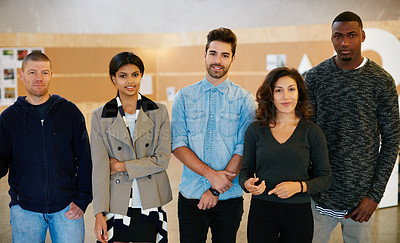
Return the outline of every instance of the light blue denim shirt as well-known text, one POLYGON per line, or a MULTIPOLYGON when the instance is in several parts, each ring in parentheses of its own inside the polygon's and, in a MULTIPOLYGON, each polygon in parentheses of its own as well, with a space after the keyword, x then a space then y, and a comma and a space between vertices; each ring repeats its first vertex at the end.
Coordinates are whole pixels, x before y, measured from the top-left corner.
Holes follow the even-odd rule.
MULTIPOLYGON (((244 135, 249 124, 254 120, 255 102, 254 96, 249 92, 227 79, 222 83, 217 86, 212 85, 205 77, 204 80, 184 88, 177 93, 175 97, 172 109, 171 127, 172 137, 172 150, 180 147, 185 146, 192 150, 198 157, 203 162, 215 170, 224 170, 234 154, 242 155, 243 151, 244 135)), ((184 165, 179 189, 184 197, 192 199, 200 199, 202 194, 211 187, 210 182, 204 177, 199 175, 188 168, 184 165)), ((233 186, 226 192, 219 196, 219 201, 242 196, 243 192, 238 183, 238 176, 233 180, 233 186)))

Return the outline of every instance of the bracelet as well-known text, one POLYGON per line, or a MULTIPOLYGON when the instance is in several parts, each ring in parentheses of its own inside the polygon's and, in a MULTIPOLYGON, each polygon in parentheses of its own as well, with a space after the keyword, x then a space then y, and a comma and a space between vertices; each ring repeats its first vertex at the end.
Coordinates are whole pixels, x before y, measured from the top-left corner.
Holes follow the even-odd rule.
POLYGON ((212 195, 217 196, 221 195, 220 194, 216 189, 210 188, 209 190, 211 191, 212 195))
POLYGON ((300 193, 303 193, 303 186, 302 181, 299 181, 300 185, 301 185, 301 189, 300 193))

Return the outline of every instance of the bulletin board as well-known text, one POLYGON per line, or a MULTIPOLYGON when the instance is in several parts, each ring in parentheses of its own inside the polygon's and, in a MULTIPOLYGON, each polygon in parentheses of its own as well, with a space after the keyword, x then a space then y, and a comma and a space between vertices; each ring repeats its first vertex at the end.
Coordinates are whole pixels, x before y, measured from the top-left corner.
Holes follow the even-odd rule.
POLYGON ((22 62, 25 56, 32 52, 44 52, 44 48, 21 47, 15 48, 9 47, 11 48, 0 48, 0 102, 0 106, 6 106, 10 105, 14 103, 18 96, 18 70, 21 68, 22 62))

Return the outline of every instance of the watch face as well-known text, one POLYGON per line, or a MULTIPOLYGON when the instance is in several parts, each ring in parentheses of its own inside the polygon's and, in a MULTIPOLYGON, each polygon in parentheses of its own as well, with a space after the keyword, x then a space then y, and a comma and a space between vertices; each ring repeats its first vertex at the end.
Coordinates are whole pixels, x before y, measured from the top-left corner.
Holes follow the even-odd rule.
POLYGON ((210 189, 210 190, 212 194, 212 195, 217 196, 219 196, 220 193, 215 189, 211 188, 210 189))

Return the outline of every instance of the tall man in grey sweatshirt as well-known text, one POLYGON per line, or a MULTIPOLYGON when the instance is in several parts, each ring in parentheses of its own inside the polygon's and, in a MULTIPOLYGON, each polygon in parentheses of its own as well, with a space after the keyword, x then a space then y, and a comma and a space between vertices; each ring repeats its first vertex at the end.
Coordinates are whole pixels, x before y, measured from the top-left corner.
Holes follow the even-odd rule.
POLYGON ((313 243, 328 242, 332 231, 341 222, 344 242, 370 242, 374 212, 383 195, 386 185, 394 166, 398 152, 400 136, 398 98, 393 78, 382 68, 372 61, 362 56, 361 51, 361 45, 365 38, 362 22, 359 16, 351 12, 343 12, 336 17, 332 24, 332 33, 331 40, 337 55, 324 61, 307 72, 305 76, 306 83, 314 110, 314 120, 321 128, 326 135, 332 172, 332 184, 329 190, 313 195, 314 235, 313 243))

